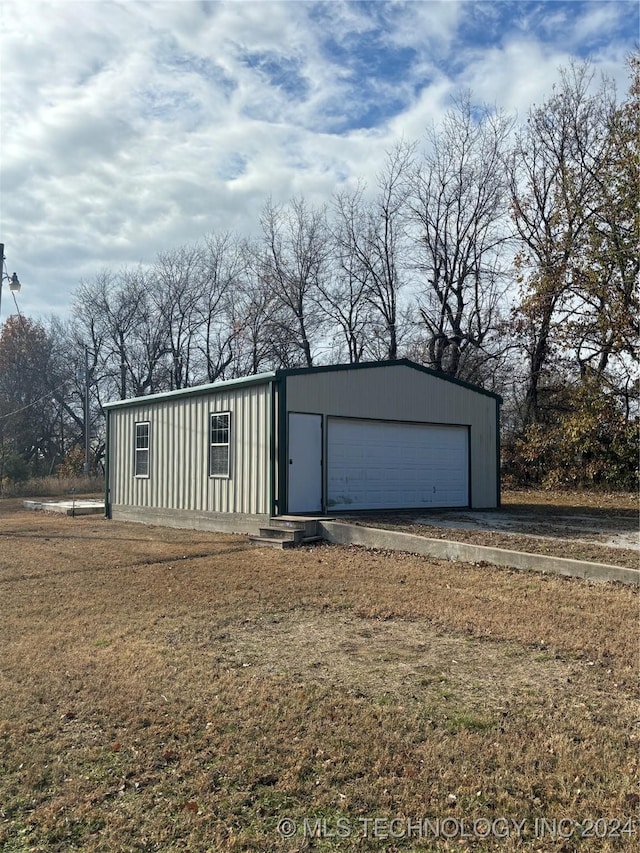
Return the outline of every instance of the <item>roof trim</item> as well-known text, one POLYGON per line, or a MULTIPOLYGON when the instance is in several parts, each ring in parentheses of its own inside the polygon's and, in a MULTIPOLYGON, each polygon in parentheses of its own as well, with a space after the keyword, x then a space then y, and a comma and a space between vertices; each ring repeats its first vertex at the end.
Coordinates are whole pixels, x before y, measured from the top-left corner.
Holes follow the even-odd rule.
POLYGON ((503 403, 502 397, 494 392, 489 391, 479 386, 424 366, 405 358, 400 359, 370 362, 361 362, 352 364, 326 365, 314 367, 280 369, 275 371, 276 379, 289 376, 325 372, 365 369, 396 366, 401 365, 418 371, 439 379, 489 397, 503 403))
POLYGON ((268 383, 276 378, 276 372, 268 372, 250 376, 201 385, 170 391, 109 402, 103 405, 103 409, 111 409, 143 405, 166 400, 179 399, 219 392, 240 387, 246 387, 268 383))

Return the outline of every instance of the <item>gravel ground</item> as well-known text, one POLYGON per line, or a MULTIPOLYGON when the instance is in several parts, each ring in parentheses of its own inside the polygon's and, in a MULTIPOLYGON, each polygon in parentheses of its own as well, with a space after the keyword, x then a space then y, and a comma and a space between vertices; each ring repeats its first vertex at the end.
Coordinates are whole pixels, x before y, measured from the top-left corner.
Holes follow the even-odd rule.
POLYGON ((421 511, 362 515, 348 519, 351 523, 406 532, 430 538, 456 541, 634 568, 640 568, 640 539, 638 528, 637 497, 628 495, 609 495, 538 492, 507 492, 503 497, 503 509, 490 512, 457 510, 425 512, 421 511))

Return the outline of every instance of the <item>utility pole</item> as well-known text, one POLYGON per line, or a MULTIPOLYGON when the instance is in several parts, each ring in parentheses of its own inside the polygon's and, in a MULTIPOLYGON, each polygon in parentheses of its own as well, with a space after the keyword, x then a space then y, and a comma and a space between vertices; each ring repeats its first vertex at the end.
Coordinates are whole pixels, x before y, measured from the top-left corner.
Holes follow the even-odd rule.
POLYGON ((90 410, 89 379, 89 350, 85 344, 84 351, 85 383, 84 419, 85 421, 85 451, 84 474, 87 478, 89 476, 90 466, 90 410))

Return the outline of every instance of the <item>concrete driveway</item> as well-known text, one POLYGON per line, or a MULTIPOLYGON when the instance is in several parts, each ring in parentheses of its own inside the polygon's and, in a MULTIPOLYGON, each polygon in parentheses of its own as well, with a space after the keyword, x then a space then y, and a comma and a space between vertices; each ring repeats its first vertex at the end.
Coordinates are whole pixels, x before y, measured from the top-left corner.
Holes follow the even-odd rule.
POLYGON ((505 508, 498 511, 450 511, 426 513, 412 519, 412 523, 450 529, 500 532, 505 534, 524 535, 553 540, 562 539, 601 545, 611 547, 640 550, 640 535, 637 518, 608 512, 594 512, 586 514, 560 511, 550 517, 548 513, 505 508))

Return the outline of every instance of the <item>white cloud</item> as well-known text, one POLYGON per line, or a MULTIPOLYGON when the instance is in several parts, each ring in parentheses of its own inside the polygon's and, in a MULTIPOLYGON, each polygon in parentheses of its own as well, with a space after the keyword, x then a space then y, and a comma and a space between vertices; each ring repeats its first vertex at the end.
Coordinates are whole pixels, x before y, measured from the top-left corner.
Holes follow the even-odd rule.
POLYGON ((569 55, 544 46, 529 37, 513 37, 501 47, 481 52, 474 51, 469 57, 464 71, 459 77, 461 85, 472 90, 475 98, 485 103, 499 105, 507 111, 516 113, 522 117, 533 103, 539 103, 551 93, 551 87, 558 78, 558 68, 569 61, 569 55))
POLYGON ((439 120, 457 89, 469 86, 478 98, 524 114, 529 105, 546 97, 561 65, 585 42, 599 68, 623 78, 622 59, 628 43, 619 36, 623 5, 593 2, 582 16, 571 18, 571 5, 551 3, 525 4, 532 14, 520 14, 504 29, 505 5, 432 2, 384 3, 234 2, 70 2, 28 3, 6 0, 1 30, 2 236, 11 270, 17 269, 24 285, 20 298, 24 313, 37 315, 66 310, 78 281, 108 267, 154 261, 155 253, 227 228, 246 234, 256 231, 261 207, 268 193, 279 201, 301 193, 316 203, 329 200, 334 189, 361 176, 372 183, 388 151, 399 138, 418 139, 431 122, 439 120))

